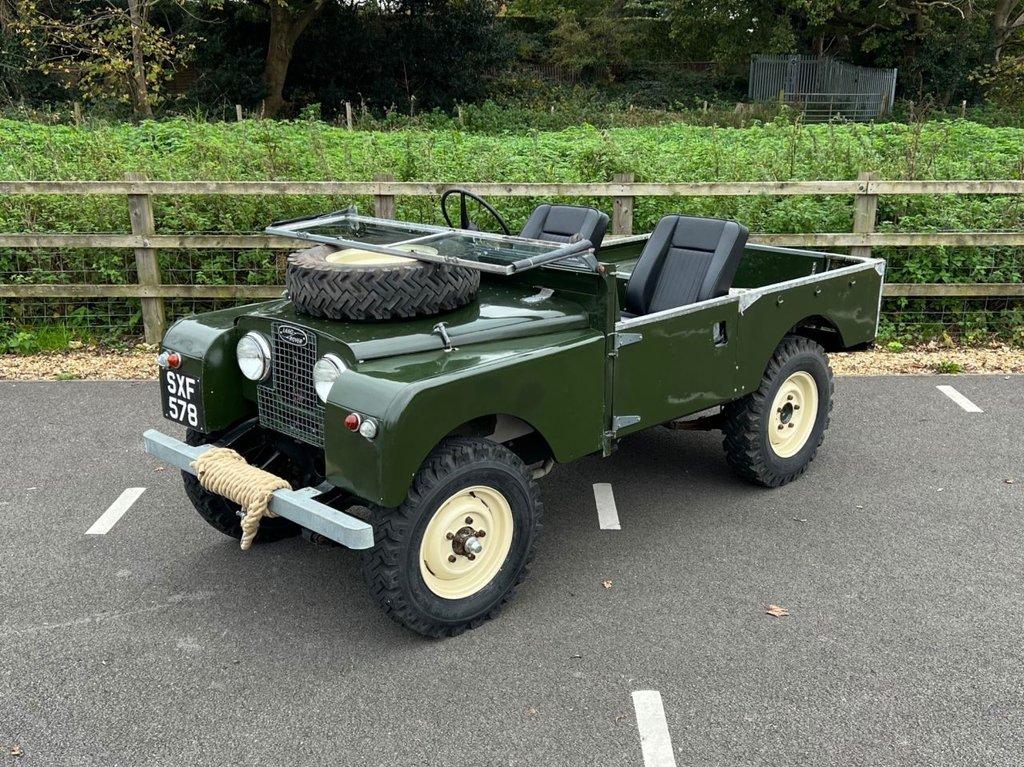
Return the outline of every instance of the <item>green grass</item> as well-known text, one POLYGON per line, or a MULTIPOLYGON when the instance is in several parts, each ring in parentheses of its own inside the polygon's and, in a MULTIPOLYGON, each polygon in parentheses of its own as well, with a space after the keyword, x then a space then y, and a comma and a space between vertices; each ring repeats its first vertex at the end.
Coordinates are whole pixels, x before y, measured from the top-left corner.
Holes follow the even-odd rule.
MULTIPOLYGON (((121 179, 126 172, 142 172, 154 179, 243 179, 370 180, 375 173, 392 173, 400 180, 479 181, 610 181, 616 172, 633 172, 638 181, 688 181, 852 179, 861 171, 874 171, 884 178, 1020 178, 1024 164, 1024 129, 986 127, 964 121, 908 124, 806 126, 782 122, 747 128, 722 128, 676 125, 598 130, 586 126, 567 130, 499 135, 442 130, 351 132, 319 122, 202 123, 176 120, 135 125, 55 126, 0 120, 0 179, 121 179)), ((638 229, 649 229, 664 212, 671 210, 735 215, 764 231, 848 231, 852 204, 848 197, 734 198, 640 199, 634 216, 638 229)), ((166 230, 256 230, 276 215, 330 202, 326 200, 178 197, 158 200, 159 225, 166 230)), ((0 209, 0 220, 8 230, 115 230, 127 227, 127 206, 108 198, 8 198, 0 209)), ((883 198, 879 218, 884 225, 928 229, 1011 222, 1006 198, 917 198, 883 198)), ((437 220, 436 201, 422 198, 399 198, 398 214, 437 220)), ((513 224, 522 223, 535 201, 502 198, 499 205, 513 224)))

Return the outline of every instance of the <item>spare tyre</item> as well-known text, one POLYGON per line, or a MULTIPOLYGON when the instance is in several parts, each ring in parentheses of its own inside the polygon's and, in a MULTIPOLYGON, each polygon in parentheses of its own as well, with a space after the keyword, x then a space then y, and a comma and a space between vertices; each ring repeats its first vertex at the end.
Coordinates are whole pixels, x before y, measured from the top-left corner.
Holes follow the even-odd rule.
MULTIPOLYGON (((287 294, 299 311, 317 317, 341 320, 379 320, 436 314, 463 306, 475 298, 480 282, 480 271, 464 267, 422 261, 353 248, 339 250, 325 244, 289 255, 286 273, 287 294)), ((428 250, 428 246, 416 245, 418 251, 428 250)))

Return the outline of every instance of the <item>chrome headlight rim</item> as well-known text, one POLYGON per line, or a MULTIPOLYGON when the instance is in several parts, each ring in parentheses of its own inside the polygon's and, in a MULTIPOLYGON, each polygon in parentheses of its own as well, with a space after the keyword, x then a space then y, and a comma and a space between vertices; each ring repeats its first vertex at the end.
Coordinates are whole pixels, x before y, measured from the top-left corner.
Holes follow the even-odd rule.
POLYGON ((272 355, 270 343, 263 335, 255 331, 249 331, 242 336, 236 345, 236 360, 242 373, 247 379, 258 382, 264 381, 270 376, 272 355), (255 355, 243 357, 242 351, 243 347, 247 342, 252 344, 252 348, 256 351, 255 355), (254 369, 247 369, 245 362, 254 361, 258 363, 259 367, 254 369))
POLYGON ((343 360, 333 353, 329 353, 322 356, 313 366, 312 375, 315 392, 321 402, 326 403, 331 389, 336 382, 347 369, 343 360), (329 377, 323 376, 325 371, 329 377))

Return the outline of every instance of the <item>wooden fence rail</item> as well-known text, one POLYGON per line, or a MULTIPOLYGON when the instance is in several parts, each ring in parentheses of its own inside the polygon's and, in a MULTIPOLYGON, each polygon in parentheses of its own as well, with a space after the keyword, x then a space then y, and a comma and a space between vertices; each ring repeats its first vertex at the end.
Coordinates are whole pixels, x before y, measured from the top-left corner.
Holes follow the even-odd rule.
MULTIPOLYGON (((141 298, 146 341, 156 344, 162 337, 165 325, 164 302, 166 298, 209 299, 257 299, 281 296, 282 286, 212 285, 163 285, 155 253, 163 249, 246 249, 295 250, 296 241, 259 234, 157 234, 151 198, 160 195, 260 195, 372 197, 375 215, 393 217, 397 196, 437 196, 451 188, 465 188, 480 195, 500 197, 600 197, 612 199, 612 236, 632 235, 634 203, 637 197, 849 195, 855 200, 850 232, 785 234, 753 233, 750 239, 765 244, 810 247, 849 247, 854 254, 869 255, 872 247, 969 246, 1024 246, 1024 231, 876 232, 877 197, 895 195, 1024 195, 1024 180, 961 180, 885 181, 863 172, 857 180, 663 183, 638 183, 626 172, 610 183, 484 183, 400 182, 382 174, 369 181, 150 181, 131 174, 122 181, 0 181, 0 196, 53 195, 110 195, 124 197, 128 204, 132 233, 0 233, 0 247, 25 249, 122 248, 135 250, 138 284, 0 284, 0 299, 63 298, 141 298)), ((1024 298, 1024 283, 914 284, 889 284, 884 295, 907 297, 1024 298)))

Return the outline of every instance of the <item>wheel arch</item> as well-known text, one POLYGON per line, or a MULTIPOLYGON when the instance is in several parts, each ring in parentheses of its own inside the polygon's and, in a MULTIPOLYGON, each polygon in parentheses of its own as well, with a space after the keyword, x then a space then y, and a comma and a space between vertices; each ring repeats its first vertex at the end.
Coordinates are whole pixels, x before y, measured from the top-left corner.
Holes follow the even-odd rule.
POLYGON ((793 325, 785 335, 792 335, 804 337, 819 343, 828 352, 833 352, 845 350, 849 347, 844 338, 842 330, 837 322, 827 316, 820 314, 807 316, 793 325))
POLYGON ((415 475, 433 451, 449 437, 460 436, 487 439, 508 448, 535 471, 550 469, 554 462, 574 457, 578 450, 576 445, 554 442, 548 437, 555 424, 547 424, 550 429, 544 429, 544 419, 524 413, 504 408, 497 412, 463 412, 449 421, 429 426, 421 420, 400 429, 398 438, 404 443, 400 450, 386 451, 387 457, 383 462, 378 503, 384 506, 395 506, 404 499, 415 475))
POLYGON ((499 412, 478 416, 467 420, 447 433, 442 439, 455 436, 469 436, 483 438, 503 445, 512 451, 528 466, 555 460, 555 453, 547 437, 527 419, 510 413, 499 412))
POLYGON ((779 347, 787 337, 795 336, 805 338, 821 345, 826 353, 844 350, 850 348, 845 339, 841 324, 825 314, 811 314, 793 324, 779 336, 770 336, 777 339, 770 347, 766 344, 758 349, 757 363, 746 368, 742 377, 742 394, 746 394, 756 389, 764 373, 779 347))

